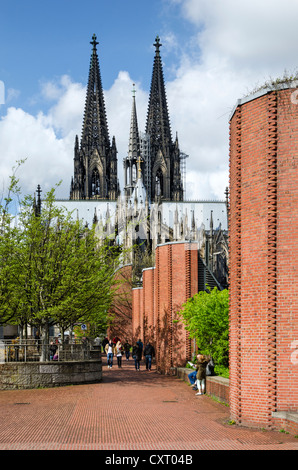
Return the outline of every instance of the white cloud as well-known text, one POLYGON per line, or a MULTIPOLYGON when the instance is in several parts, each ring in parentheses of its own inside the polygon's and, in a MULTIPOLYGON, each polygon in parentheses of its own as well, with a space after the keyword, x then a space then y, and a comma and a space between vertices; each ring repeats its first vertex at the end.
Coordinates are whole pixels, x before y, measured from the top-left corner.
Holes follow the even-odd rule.
POLYGON ((107 118, 110 132, 110 136, 115 135, 118 149, 122 157, 127 156, 130 126, 132 103, 132 95, 133 85, 135 82, 137 114, 139 129, 142 132, 144 125, 144 117, 146 113, 147 98, 147 94, 143 91, 138 83, 133 81, 128 72, 124 71, 120 71, 114 83, 110 89, 104 92, 107 114, 107 118))
POLYGON ((7 93, 6 99, 6 103, 9 103, 15 99, 19 97, 20 93, 20 91, 12 88, 8 88, 7 93))
POLYGON ((128 72, 120 71, 113 85, 109 90, 105 91, 105 100, 107 113, 107 117, 110 134, 110 138, 115 136, 118 153, 118 176, 121 190, 123 187, 123 159, 127 156, 129 141, 129 136, 131 119, 132 101, 132 95, 133 83, 135 83, 137 116, 139 131, 144 133, 148 97, 147 93, 142 90, 139 83, 133 81, 128 72))
POLYGON ((7 184, 8 180, 16 161, 26 159, 25 163, 18 169, 18 176, 23 194, 33 194, 38 184, 40 184, 44 193, 49 190, 62 180, 62 184, 57 191, 57 197, 65 198, 69 197, 70 184, 73 173, 73 151, 76 133, 80 135, 84 108, 85 92, 85 87, 77 83, 73 83, 69 77, 64 74, 60 79, 42 84, 41 94, 44 99, 53 101, 53 105, 47 113, 40 112, 35 116, 13 107, 8 108, 7 113, 0 121, 0 151, 1 155, 0 170, 2 179, 1 184, 7 184))
POLYGON ((296 47, 298 39, 298 31, 296 21, 298 14, 298 3, 294 0, 280 2, 249 0, 172 0, 172 3, 180 5, 182 13, 196 28, 196 35, 189 38, 189 44, 185 44, 184 51, 176 72, 176 78, 167 84, 168 98, 172 127, 178 133, 181 150, 190 155, 187 161, 187 198, 224 198, 224 192, 228 183, 229 119, 230 113, 238 99, 270 78, 283 75, 285 68, 291 72, 297 70, 296 47))
POLYGON ((54 105, 50 109, 47 115, 42 115, 45 125, 50 125, 64 138, 73 133, 81 129, 83 116, 86 91, 86 87, 81 84, 71 82, 70 76, 64 75, 57 81, 53 81, 42 84, 42 93, 45 98, 56 101, 54 105))
POLYGON ((19 170, 17 175, 20 179, 20 183, 23 193, 32 194, 35 190, 39 183, 45 192, 61 180, 62 175, 65 175, 66 171, 70 172, 69 161, 69 150, 64 140, 56 137, 54 129, 50 126, 46 126, 42 117, 40 116, 35 117, 25 112, 21 109, 10 107, 6 115, 0 122, 0 151, 1 155, 0 172, 3 179, 3 184, 7 184, 8 180, 16 161, 26 158, 26 161, 19 170))
MULTIPOLYGON (((229 115, 238 99, 271 76, 283 75, 284 69, 291 71, 297 68, 296 58, 298 3, 294 0, 280 2, 249 0, 168 0, 179 5, 184 16, 192 25, 188 44, 183 44, 182 51, 178 31, 169 31, 160 39, 163 44, 161 54, 169 61, 169 49, 179 57, 176 69, 170 68, 171 78, 166 84, 167 96, 173 139, 177 131, 181 150, 190 156, 186 162, 187 199, 223 199, 228 180, 229 115)), ((47 112, 41 112, 34 117, 20 109, 10 108, 0 122, 0 173, 5 180, 16 160, 28 158, 20 172, 22 188, 31 194, 39 183, 45 191, 63 179, 58 195, 68 199, 71 178, 73 174, 73 151, 75 135, 81 135, 86 89, 86 84, 74 83, 68 75, 41 84, 41 95, 51 106, 47 112)), ((111 88, 104 91, 110 138, 115 136, 118 153, 118 171, 120 184, 123 188, 123 158, 127 155, 131 113, 133 80, 127 71, 120 71, 111 88)), ((136 82, 136 98, 139 130, 144 132, 148 101, 148 92, 143 91, 141 83, 136 82)), ((165 79, 168 70, 165 65, 165 79)))
POLYGON ((282 2, 269 0, 241 0, 211 0, 183 0, 181 3, 182 11, 187 19, 198 27, 198 42, 202 50, 204 59, 213 54, 219 57, 227 57, 233 66, 251 66, 259 68, 263 63, 266 67, 269 65, 274 67, 274 63, 292 64, 296 54, 297 34, 297 23, 298 5, 296 0, 286 0, 282 2))
MULTIPOLYGON (((53 105, 47 113, 40 112, 35 116, 13 107, 8 108, 7 113, 0 121, 0 173, 4 183, 7 183, 12 172, 12 168, 19 159, 27 159, 18 172, 21 187, 24 194, 33 194, 38 184, 40 184, 44 193, 62 180, 62 184, 57 191, 57 197, 64 198, 69 198, 70 183, 73 172, 73 156, 75 137, 76 133, 81 138, 82 123, 84 110, 86 88, 81 84, 72 82, 68 76, 64 76, 57 80, 42 84, 42 94, 44 98, 53 101, 53 105)), ((104 91, 108 123, 111 139, 115 135, 118 152, 118 168, 120 184, 123 187, 123 158, 127 155, 131 113, 133 81, 127 72, 119 72, 118 76, 110 90, 104 91)), ((140 130, 143 130, 147 95, 136 82, 137 110, 140 115, 140 130)))

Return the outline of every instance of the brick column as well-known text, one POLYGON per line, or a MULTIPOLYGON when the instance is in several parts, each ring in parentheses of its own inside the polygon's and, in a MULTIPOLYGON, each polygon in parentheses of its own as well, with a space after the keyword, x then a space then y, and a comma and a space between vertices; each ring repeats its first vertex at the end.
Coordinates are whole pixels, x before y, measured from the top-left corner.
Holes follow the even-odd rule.
POLYGON ((144 342, 149 341, 155 346, 156 340, 155 336, 156 332, 155 318, 154 301, 154 279, 155 267, 143 269, 143 301, 144 323, 144 342))
POLYGON ((229 273, 231 293, 230 298, 230 381, 232 385, 230 388, 230 397, 232 417, 238 422, 241 422, 241 107, 238 107, 233 120, 230 126, 230 209, 229 218, 230 236, 229 255, 230 273, 229 273))
POLYGON ((230 212, 229 216, 230 238, 230 403, 231 417, 239 423, 274 428, 276 413, 280 411, 298 411, 298 361, 293 354, 298 335, 297 291, 298 287, 297 264, 298 258, 297 245, 298 169, 297 163, 298 147, 298 104, 292 98, 294 89, 268 90, 239 102, 230 122, 230 212))
POLYGON ((182 242, 174 242, 157 245, 155 256, 155 268, 143 269, 143 287, 133 289, 133 333, 135 340, 139 337, 145 341, 149 339, 154 345, 156 353, 156 362, 158 371, 165 374, 173 374, 175 367, 185 366, 186 361, 191 359, 191 344, 189 336, 178 314, 185 302, 198 291, 198 243, 182 242))
POLYGON ((132 340, 134 344, 141 336, 142 330, 143 307, 143 303, 142 301, 143 295, 143 289, 141 286, 140 288, 136 288, 132 289, 132 340))
POLYGON ((156 282, 155 284, 157 301, 155 314, 158 322, 157 335, 158 365, 161 372, 169 374, 173 373, 172 367, 184 366, 187 360, 189 360, 191 355, 191 345, 188 333, 179 319, 178 313, 182 307, 183 303, 198 291, 198 248, 196 243, 182 242, 175 242, 159 245, 156 249, 156 282))
POLYGON ((132 338, 132 265, 126 265, 119 269, 116 273, 115 277, 117 282, 116 286, 117 286, 111 309, 111 313, 115 316, 113 322, 108 332, 109 337, 119 336, 123 342, 127 338, 132 338))

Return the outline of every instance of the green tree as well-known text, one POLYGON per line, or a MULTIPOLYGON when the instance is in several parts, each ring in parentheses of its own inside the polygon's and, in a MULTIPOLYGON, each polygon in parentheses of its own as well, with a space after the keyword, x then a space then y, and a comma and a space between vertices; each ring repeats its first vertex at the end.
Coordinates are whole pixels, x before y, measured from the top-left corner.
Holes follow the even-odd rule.
POLYGON ((2 194, 0 201, 0 297, 1 301, 0 320, 0 324, 14 323, 14 318, 17 316, 21 317, 22 306, 19 299, 14 296, 14 281, 16 274, 11 263, 13 257, 14 249, 17 243, 18 235, 18 230, 16 224, 16 217, 15 215, 16 209, 15 205, 19 206, 20 202, 20 194, 19 181, 16 176, 17 171, 24 161, 20 159, 12 169, 12 176, 9 177, 9 183, 6 191, 6 195, 2 194))
POLYGON ((36 214, 32 198, 26 197, 22 203, 20 213, 12 229, 11 223, 5 223, 0 241, 0 322, 22 325, 30 324, 40 330, 44 344, 48 343, 49 326, 53 324, 58 325, 62 332, 76 323, 84 322, 101 326, 104 330, 108 321, 108 313, 114 293, 114 273, 120 262, 120 253, 108 244, 99 245, 93 228, 87 230, 79 220, 74 220, 71 213, 55 206, 54 190, 50 190, 43 202, 40 214, 36 214))
POLYGON ((191 337, 196 339, 196 343, 200 352, 212 356, 216 364, 228 367, 229 351, 229 293, 227 289, 220 291, 215 287, 211 290, 198 292, 184 304, 182 309, 179 313, 186 328, 189 332, 191 337))

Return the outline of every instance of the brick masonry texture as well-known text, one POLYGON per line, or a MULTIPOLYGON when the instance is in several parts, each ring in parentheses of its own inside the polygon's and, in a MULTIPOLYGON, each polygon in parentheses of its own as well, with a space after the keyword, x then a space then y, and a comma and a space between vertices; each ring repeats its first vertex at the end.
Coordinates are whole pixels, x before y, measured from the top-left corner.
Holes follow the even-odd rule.
POLYGON ((115 294, 112 309, 111 307, 111 312, 114 318, 112 329, 108 329, 107 336, 113 338, 118 335, 124 342, 127 338, 131 340, 132 334, 132 265, 125 265, 117 271, 116 276, 115 294))
MULTIPOLYGON (((229 408, 205 396, 197 396, 188 384, 179 378, 156 373, 155 363, 151 372, 146 372, 143 360, 140 372, 135 371, 132 360, 124 361, 122 369, 118 369, 114 361, 113 369, 108 369, 103 357, 103 377, 101 383, 33 390, 14 390, 0 391, 0 410, 2 426, 0 428, 0 450, 104 450, 108 451, 125 450, 127 456, 134 455, 136 450, 149 451, 151 455, 166 454, 168 450, 177 451, 184 450, 183 455, 189 454, 202 460, 201 452, 196 455, 195 450, 298 450, 298 442, 293 436, 273 431, 263 431, 259 429, 251 429, 229 424, 229 408)), ((96 455, 97 464, 105 463, 101 452, 96 455)), ((67 456, 68 460, 74 455, 74 464, 78 462, 78 453, 67 456)), ((86 464, 86 456, 82 453, 82 464, 86 464)), ((14 461, 19 456, 14 453, 14 461)), ((141 463, 137 468, 143 468, 141 463)))
MULTIPOLYGON (((229 379, 221 377, 215 376, 206 376, 206 394, 227 405, 229 405, 229 379)), ((189 383, 188 374, 193 370, 188 368, 177 368, 177 376, 183 380, 189 383)))
POLYGON ((185 366, 186 361, 191 358, 191 343, 188 333, 179 319, 178 313, 184 302, 198 291, 198 250, 197 243, 174 242, 157 246, 155 254, 155 267, 143 270, 143 287, 133 289, 132 315, 133 333, 134 339, 142 338, 145 342, 149 340, 154 344, 156 351, 157 367, 160 372, 166 374, 174 374, 176 367, 185 366))
POLYGON ((268 428, 275 425, 274 413, 278 411, 298 411, 298 360, 293 360, 295 345, 298 338, 298 319, 297 296, 298 283, 297 270, 298 258, 297 247, 298 219, 297 215, 298 201, 298 105, 291 100, 293 89, 274 90, 238 105, 230 121, 230 212, 229 216, 230 246, 230 395, 231 416, 239 423, 262 425, 268 428))

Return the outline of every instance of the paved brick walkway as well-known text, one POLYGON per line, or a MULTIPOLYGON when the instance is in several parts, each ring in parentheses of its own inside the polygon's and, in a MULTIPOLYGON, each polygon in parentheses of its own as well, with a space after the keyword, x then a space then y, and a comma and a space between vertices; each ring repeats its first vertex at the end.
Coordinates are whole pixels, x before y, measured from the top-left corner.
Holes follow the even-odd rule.
POLYGON ((131 360, 128 364, 124 359, 123 368, 119 370, 115 364, 112 370, 103 365, 103 381, 98 384, 71 386, 48 389, 5 391, 0 391, 0 450, 119 450, 132 451, 136 450, 159 451, 189 450, 298 450, 298 440, 293 436, 277 432, 243 428, 235 425, 228 425, 229 411, 227 407, 214 401, 206 396, 196 396, 190 386, 178 378, 158 375, 154 370, 147 372, 143 364, 140 372, 135 371, 131 360))

